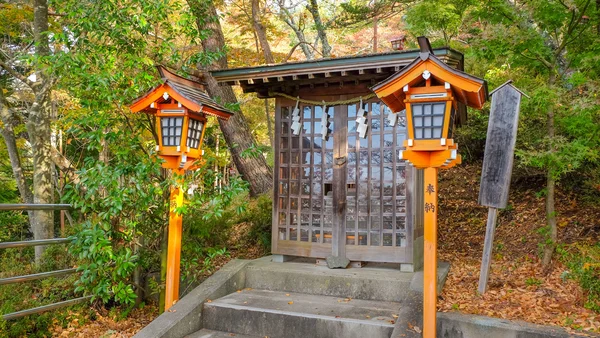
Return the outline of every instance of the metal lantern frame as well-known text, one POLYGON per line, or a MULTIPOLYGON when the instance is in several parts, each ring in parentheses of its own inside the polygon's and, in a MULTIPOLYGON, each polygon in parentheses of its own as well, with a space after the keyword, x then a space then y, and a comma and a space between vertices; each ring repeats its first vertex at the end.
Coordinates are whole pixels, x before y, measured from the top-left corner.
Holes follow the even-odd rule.
POLYGON ((229 110, 213 101, 207 94, 203 83, 189 80, 179 76, 159 65, 158 70, 161 76, 163 83, 148 92, 133 103, 130 107, 131 112, 142 112, 155 116, 155 128, 158 138, 157 150, 158 156, 166 161, 161 166, 170 169, 194 170, 197 165, 197 160, 202 158, 202 147, 208 114, 226 120, 233 115, 229 110), (201 126, 201 130, 194 128, 190 134, 190 127, 197 127, 201 126), (165 140, 172 140, 172 142, 165 142, 165 140), (165 131, 169 132, 166 136, 165 131))
POLYGON ((202 147, 207 119, 205 114, 193 112, 183 107, 178 107, 178 104, 171 104, 165 105, 161 105, 161 108, 155 115, 156 130, 158 138, 158 146, 157 144, 158 155, 165 160, 166 167, 173 168, 184 168, 192 160, 200 159, 202 156, 202 147), (165 141, 173 137, 176 142, 165 144, 165 141), (174 130, 175 134, 169 133, 165 135, 166 130, 170 131, 174 130), (181 119, 181 125, 177 125, 177 119, 181 119), (190 141, 196 143, 191 145, 190 141), (200 128, 196 128, 199 124, 200 128))

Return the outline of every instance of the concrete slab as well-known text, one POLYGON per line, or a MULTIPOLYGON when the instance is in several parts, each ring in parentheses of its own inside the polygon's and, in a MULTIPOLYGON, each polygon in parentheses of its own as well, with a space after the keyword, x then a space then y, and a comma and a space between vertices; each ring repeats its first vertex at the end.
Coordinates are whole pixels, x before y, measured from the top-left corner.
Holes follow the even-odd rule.
POLYGON ((457 313, 453 312, 449 313, 444 313, 438 312, 437 317, 438 322, 437 333, 437 337, 458 338, 477 338, 481 337, 492 338, 556 338, 579 337, 600 337, 596 334, 583 333, 579 334, 567 331, 559 327, 555 327, 538 325, 521 321, 512 321, 484 316, 480 316, 457 313))
POLYGON ((273 337, 300 338, 314 337, 327 338, 341 337, 356 338, 370 337, 377 338, 388 338, 393 330, 396 315, 401 306, 398 302, 364 300, 315 295, 251 289, 238 292, 204 304, 203 317, 204 328, 237 333, 273 337))
POLYGON ((233 337, 240 338, 263 338, 265 337, 256 336, 244 335, 225 332, 203 329, 185 337, 186 338, 229 338, 233 337))
MULTIPOLYGON (((438 295, 441 294, 442 289, 450 269, 450 264, 446 262, 438 262, 438 276, 437 291, 438 295)), ((423 282, 424 276, 423 271, 419 271, 414 274, 412 281, 411 279, 410 288, 412 290, 423 294, 423 282)))
POLYGON ((248 261, 235 259, 228 263, 169 309, 136 334, 133 338, 180 338, 197 331, 201 329, 202 304, 208 299, 215 299, 224 296, 244 287, 245 273, 244 267, 250 262, 248 261))
POLYGON ((385 265, 375 266, 370 265, 360 268, 336 269, 329 269, 325 266, 320 266, 314 263, 296 262, 276 263, 272 262, 272 258, 268 256, 253 261, 246 267, 246 287, 277 291, 285 291, 339 297, 349 297, 353 299, 378 300, 401 302, 409 289, 414 273, 401 272, 397 267, 393 268, 385 265))

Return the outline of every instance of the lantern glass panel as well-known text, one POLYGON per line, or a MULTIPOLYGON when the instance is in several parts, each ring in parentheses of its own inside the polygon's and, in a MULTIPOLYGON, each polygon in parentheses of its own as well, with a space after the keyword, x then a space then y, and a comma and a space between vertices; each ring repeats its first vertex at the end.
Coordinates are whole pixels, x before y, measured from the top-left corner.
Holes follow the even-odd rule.
POLYGON ((162 145, 165 146, 176 146, 180 145, 182 132, 183 117, 160 117, 161 123, 162 145))
POLYGON ((442 138, 442 135, 446 102, 434 102, 430 103, 412 103, 411 108, 413 117, 414 135, 415 139, 437 139, 442 138))
POLYGON ((203 124, 200 120, 190 119, 189 121, 187 139, 186 146, 190 148, 198 149, 200 143, 200 139, 202 134, 203 124))

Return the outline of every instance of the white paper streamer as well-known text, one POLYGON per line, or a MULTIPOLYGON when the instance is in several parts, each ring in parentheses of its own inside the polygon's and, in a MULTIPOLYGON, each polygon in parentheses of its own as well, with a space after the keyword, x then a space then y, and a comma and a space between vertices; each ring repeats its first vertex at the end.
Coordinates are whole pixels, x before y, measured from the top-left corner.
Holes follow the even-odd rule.
POLYGON ((292 113, 292 123, 291 128, 294 135, 299 135, 301 127, 300 118, 299 101, 299 97, 298 99, 292 113))
POLYGON ((359 104, 359 109, 357 113, 357 120, 356 118, 357 126, 357 132, 359 133, 359 137, 364 138, 366 138, 367 129, 368 129, 367 119, 365 116, 366 112, 363 108, 363 107, 362 97, 359 104))

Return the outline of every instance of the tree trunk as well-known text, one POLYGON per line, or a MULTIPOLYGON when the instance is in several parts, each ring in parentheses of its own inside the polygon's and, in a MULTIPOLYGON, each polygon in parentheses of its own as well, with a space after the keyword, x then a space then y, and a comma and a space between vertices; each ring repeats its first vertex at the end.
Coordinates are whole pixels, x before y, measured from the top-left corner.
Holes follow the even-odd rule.
POLYGON ((309 5, 307 5, 307 8, 312 15, 315 23, 315 27, 317 31, 318 37, 321 41, 322 45, 322 53, 323 57, 330 57, 331 51, 331 47, 328 41, 324 25, 320 16, 318 3, 317 0, 309 0, 309 5))
MULTIPOLYGON (((255 147, 256 143, 250 131, 245 116, 241 110, 227 121, 219 119, 219 124, 226 141, 230 149, 234 163, 242 176, 250 184, 250 194, 254 196, 269 191, 273 186, 271 169, 267 165, 264 156, 242 156, 243 151, 255 147)), ((204 31, 209 30, 211 34, 207 34, 201 42, 205 53, 217 53, 223 51, 226 44, 216 10, 212 1, 208 0, 188 0, 189 5, 196 18, 198 29, 204 31)), ((237 99, 230 85, 220 86, 207 70, 205 75, 208 91, 212 98, 217 98, 226 103, 236 103, 237 99)), ((215 60, 208 66, 208 70, 227 69, 227 56, 222 54, 222 56, 215 60)))
MULTIPOLYGON (((547 184, 546 188, 547 192, 546 197, 546 212, 547 224, 549 231, 544 247, 543 264, 544 269, 548 270, 557 241, 557 223, 555 205, 555 185, 556 181, 554 175, 552 166, 547 169, 547 184)), ((550 152, 554 153, 555 151, 553 143, 555 136, 555 119, 554 106, 549 106, 547 114, 547 125, 548 137, 550 141, 550 152)), ((550 69, 550 75, 548 81, 550 88, 554 85, 556 77, 555 78, 554 69, 550 69)))
POLYGON ((266 99, 264 100, 265 106, 265 110, 267 122, 268 134, 271 148, 272 147, 274 146, 273 134, 272 129, 272 124, 270 115, 269 110, 269 104, 268 99, 266 99))
MULTIPOLYGON (((31 188, 27 182, 24 175, 14 132, 12 119, 12 115, 9 110, 9 108, 4 102, 1 91, 0 96, 3 99, 0 102, 0 119, 5 127, 0 128, 0 132, 4 138, 12 168, 13 173, 19 192, 24 203, 33 203, 33 196, 31 192, 31 188)), ((33 215, 30 211, 30 217, 33 215)))
MULTIPOLYGON (((49 112, 49 105, 50 81, 42 63, 37 60, 36 71, 36 81, 32 88, 34 95, 34 101, 29 111, 29 119, 26 125, 32 150, 33 164, 33 189, 34 203, 44 204, 53 203, 54 189, 52 175, 54 171, 51 153, 51 118, 49 112)), ((33 26, 36 54, 38 60, 49 54, 49 47, 47 35, 48 29, 48 5, 46 0, 34 0, 34 22, 33 26)), ((46 239, 54 237, 53 218, 53 211, 34 211, 31 223, 34 239, 46 239)), ((35 246, 35 262, 40 262, 45 246, 35 246)))
MULTIPOLYGON (((260 15, 259 0, 252 0, 252 14, 253 24, 257 38, 260 44, 265 59, 268 64, 274 64, 275 62, 274 58, 271 51, 270 46, 267 39, 265 30, 260 20, 260 15)), ((271 125, 271 121, 269 113, 269 106, 268 99, 264 100, 268 132, 271 147, 273 146, 272 129, 271 125)))
POLYGON ((275 62, 267 38, 265 29, 260 19, 261 19, 259 4, 259 0, 252 0, 252 15, 253 25, 264 56, 267 64, 274 64, 275 62))
POLYGON ((597 19, 597 34, 600 35, 600 0, 596 0, 596 7, 597 19))
MULTIPOLYGON (((32 149, 33 165, 33 189, 34 203, 39 204, 46 204, 53 203, 54 190, 52 177, 53 169, 50 140, 51 136, 50 120, 46 104, 47 98, 38 96, 29 111, 29 120, 27 123, 27 128, 32 149)), ((53 219, 53 211, 43 211, 39 210, 33 212, 33 219, 30 221, 35 240, 54 238, 53 219)), ((46 247, 44 246, 35 246, 35 253, 36 262, 40 262, 41 257, 46 247)))
MULTIPOLYGON (((378 15, 376 14, 373 19, 373 53, 377 53, 378 51, 378 15)), ((376 8, 376 0, 373 0, 373 8, 376 8)))

